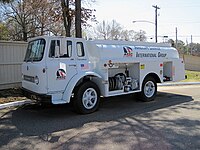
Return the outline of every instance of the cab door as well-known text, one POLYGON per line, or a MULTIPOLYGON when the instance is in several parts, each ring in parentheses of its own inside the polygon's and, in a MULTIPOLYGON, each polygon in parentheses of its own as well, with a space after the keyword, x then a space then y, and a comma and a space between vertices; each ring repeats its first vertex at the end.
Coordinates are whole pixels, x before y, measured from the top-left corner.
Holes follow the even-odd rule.
POLYGON ((83 43, 86 43, 84 39, 76 39, 74 40, 76 55, 76 60, 78 71, 83 72, 89 71, 90 69, 90 65, 88 59, 87 48, 86 44, 83 43))
POLYGON ((74 43, 72 39, 62 38, 55 38, 50 41, 49 52, 48 57, 46 62, 47 70, 47 76, 48 92, 52 93, 57 92, 62 92, 64 91, 66 86, 71 79, 77 74, 77 68, 74 51, 74 43))

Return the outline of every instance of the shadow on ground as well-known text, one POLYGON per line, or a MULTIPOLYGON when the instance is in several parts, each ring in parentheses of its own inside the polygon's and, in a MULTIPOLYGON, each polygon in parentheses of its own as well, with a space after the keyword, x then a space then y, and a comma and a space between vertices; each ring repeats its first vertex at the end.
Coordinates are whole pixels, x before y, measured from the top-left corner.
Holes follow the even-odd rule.
POLYGON ((6 127, 4 128, 0 128, 0 137, 3 136, 3 140, 1 140, 0 145, 6 145, 13 138, 17 137, 21 135, 26 136, 37 136, 48 135, 54 132, 70 129, 74 128, 81 127, 85 124, 92 122, 104 122, 108 121, 115 120, 125 117, 134 117, 134 116, 150 112, 164 108, 181 104, 192 101, 192 97, 188 96, 178 95, 169 93, 165 93, 159 92, 155 101, 151 102, 145 103, 138 101, 132 96, 128 95, 129 96, 121 96, 109 98, 103 98, 101 104, 100 109, 96 112, 91 114, 85 115, 79 115, 75 113, 69 104, 68 105, 40 106, 35 104, 33 105, 25 105, 17 109, 10 112, 7 117, 1 117, 0 124, 6 127), (13 126, 16 128, 9 128, 9 126, 13 126))

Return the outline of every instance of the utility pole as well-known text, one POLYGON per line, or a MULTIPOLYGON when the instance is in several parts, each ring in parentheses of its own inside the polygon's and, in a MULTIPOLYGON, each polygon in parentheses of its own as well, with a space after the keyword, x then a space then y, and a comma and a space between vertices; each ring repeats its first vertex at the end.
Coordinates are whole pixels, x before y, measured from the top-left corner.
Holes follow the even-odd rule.
POLYGON ((192 54, 192 50, 193 46, 192 42, 193 44, 193 38, 191 34, 191 45, 190 43, 191 47, 191 56, 192 54))
POLYGON ((176 26, 175 30, 176 34, 176 42, 175 40, 176 44, 176 50, 177 48, 178 38, 177 31, 178 33, 177 28, 176 26))
POLYGON ((157 5, 155 5, 151 6, 155 8, 155 41, 157 44, 157 36, 158 38, 157 33, 157 10, 160 9, 157 5))
POLYGON ((78 38, 82 38, 81 22, 81 0, 75 0, 75 25, 76 37, 78 38))

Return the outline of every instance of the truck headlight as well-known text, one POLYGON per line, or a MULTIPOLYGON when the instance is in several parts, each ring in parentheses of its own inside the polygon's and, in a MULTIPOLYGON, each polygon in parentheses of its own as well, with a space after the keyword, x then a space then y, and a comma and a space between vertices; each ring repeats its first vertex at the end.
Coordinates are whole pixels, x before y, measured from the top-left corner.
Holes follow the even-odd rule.
POLYGON ((36 84, 39 84, 39 80, 38 76, 35 76, 34 81, 36 84))

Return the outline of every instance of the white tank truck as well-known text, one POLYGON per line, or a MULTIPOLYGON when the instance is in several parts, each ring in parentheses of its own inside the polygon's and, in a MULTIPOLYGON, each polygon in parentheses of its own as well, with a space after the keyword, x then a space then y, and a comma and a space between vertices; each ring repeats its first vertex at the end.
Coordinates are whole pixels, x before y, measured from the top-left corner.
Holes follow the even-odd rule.
POLYGON ((157 92, 157 83, 160 83, 174 81, 179 81, 185 79, 185 72, 183 59, 179 58, 178 51, 174 48, 167 44, 163 44, 139 42, 117 41, 95 40, 87 40, 79 38, 54 37, 52 36, 41 36, 29 40, 29 42, 24 62, 22 65, 22 87, 25 94, 32 99, 42 102, 49 102, 53 104, 62 104, 72 102, 76 111, 83 114, 91 113, 97 110, 99 106, 100 97, 106 97, 136 93, 137 93, 137 98, 143 101, 153 101, 157 92))

